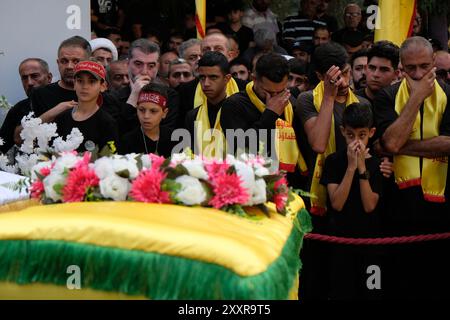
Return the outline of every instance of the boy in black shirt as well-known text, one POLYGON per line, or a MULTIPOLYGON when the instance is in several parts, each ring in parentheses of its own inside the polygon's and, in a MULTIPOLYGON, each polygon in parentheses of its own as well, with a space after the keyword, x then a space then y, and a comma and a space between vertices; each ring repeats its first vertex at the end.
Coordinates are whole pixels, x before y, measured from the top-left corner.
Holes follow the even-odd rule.
POLYGON ((167 87, 159 84, 149 83, 144 86, 140 91, 137 106, 137 115, 140 125, 128 133, 122 138, 119 150, 121 154, 136 153, 152 153, 166 157, 170 157, 172 149, 174 144, 171 140, 171 136, 172 130, 165 126, 161 127, 160 123, 168 115, 168 98, 167 87))
POLYGON ((74 76, 75 82, 74 86, 78 100, 78 105, 72 109, 67 110, 59 115, 55 121, 57 125, 57 131, 59 135, 64 137, 71 133, 72 128, 77 127, 83 135, 84 141, 77 150, 80 152, 93 149, 93 144, 97 145, 100 151, 106 145, 111 142, 117 144, 118 139, 118 135, 116 123, 112 117, 105 111, 101 108, 102 102, 102 97, 101 92, 105 91, 107 87, 106 80, 106 72, 103 66, 97 62, 89 61, 82 61, 77 64, 74 69, 74 76))
MULTIPOLYGON (((344 110, 341 131, 347 143, 347 149, 336 152, 327 157, 320 183, 327 187, 328 195, 328 232, 333 235, 348 237, 372 237, 378 235, 379 227, 377 208, 381 194, 382 176, 379 166, 379 159, 370 155, 367 146, 370 137, 374 135, 375 131, 371 109, 357 103, 353 103, 344 110)), ((367 274, 366 273, 367 267, 373 264, 380 265, 373 253, 366 247, 357 247, 336 245, 330 248, 329 295, 330 299, 348 299, 369 298, 374 291, 370 292, 366 285, 367 274)))

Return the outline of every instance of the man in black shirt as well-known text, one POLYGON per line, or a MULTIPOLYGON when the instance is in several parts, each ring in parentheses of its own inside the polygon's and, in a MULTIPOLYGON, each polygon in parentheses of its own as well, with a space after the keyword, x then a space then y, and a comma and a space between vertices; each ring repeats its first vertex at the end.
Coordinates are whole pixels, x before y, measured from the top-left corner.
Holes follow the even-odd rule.
POLYGON ((372 103, 377 93, 382 89, 390 85, 397 80, 400 74, 399 67, 399 47, 390 41, 378 41, 371 47, 367 53, 367 64, 365 68, 366 80, 367 86, 355 91, 356 95, 364 97, 372 103))
MULTIPOLYGON (((146 39, 137 39, 131 44, 128 59, 128 72, 130 75, 130 85, 122 88, 115 92, 115 96, 122 104, 122 111, 120 127, 120 132, 125 133, 139 126, 136 110, 138 96, 142 87, 151 82, 165 84, 157 78, 157 74, 159 67, 160 49, 158 45, 146 39)), ((161 125, 173 129, 177 126, 176 125, 179 103, 178 93, 169 87, 168 92, 168 116, 162 121, 161 125)))
MULTIPOLYGON (((220 111, 223 103, 227 96, 227 85, 231 78, 228 61, 224 55, 219 52, 211 51, 205 53, 203 57, 199 60, 198 65, 199 81, 203 92, 205 96, 201 105, 187 113, 185 121, 185 126, 188 130, 194 143, 191 145, 195 153, 200 154, 208 155, 208 150, 216 146, 211 145, 212 140, 205 137, 206 130, 214 129, 218 131, 215 133, 221 135, 220 120, 220 111)), ((220 153, 222 151, 216 150, 220 153)))
MULTIPOLYGON (((394 194, 396 210, 391 218, 388 231, 396 235, 444 232, 450 231, 450 211, 448 197, 450 181, 447 170, 450 151, 450 87, 435 80, 435 74, 433 48, 427 40, 421 37, 407 38, 400 48, 400 57, 405 77, 402 82, 381 90, 374 100, 375 119, 381 136, 380 145, 385 151, 394 155, 395 178, 399 187, 394 194)), ((418 245, 402 246, 402 252, 393 256, 399 260, 393 263, 394 295, 400 294, 404 297, 417 298, 421 297, 434 298, 449 297, 450 277, 448 273, 449 266, 443 256, 448 249, 448 241, 435 241, 418 245)))
POLYGON ((27 98, 18 102, 15 106, 10 109, 0 130, 0 135, 4 140, 4 144, 0 148, 1 151, 5 153, 14 145, 14 133, 16 129, 20 124, 21 119, 28 114, 31 110, 29 97, 34 89, 41 86, 44 86, 50 83, 52 79, 52 75, 50 71, 47 62, 38 58, 29 58, 22 61, 19 66, 19 73, 24 90, 27 96, 27 98))

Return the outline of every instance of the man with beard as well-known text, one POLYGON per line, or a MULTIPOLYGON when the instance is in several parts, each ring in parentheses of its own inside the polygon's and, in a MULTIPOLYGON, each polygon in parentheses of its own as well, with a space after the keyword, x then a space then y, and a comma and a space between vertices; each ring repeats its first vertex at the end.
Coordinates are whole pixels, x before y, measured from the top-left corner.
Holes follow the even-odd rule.
POLYGON ((352 55, 350 60, 351 68, 351 72, 353 88, 356 91, 366 87, 366 79, 365 68, 367 64, 367 49, 361 49, 352 55))
POLYGON ((41 86, 48 85, 52 79, 52 75, 50 71, 47 62, 38 58, 29 58, 22 61, 19 66, 19 73, 24 90, 27 96, 27 98, 19 102, 9 110, 4 122, 0 129, 0 135, 4 140, 4 144, 0 148, 1 152, 6 152, 14 145, 14 132, 17 126, 19 126, 22 118, 28 114, 31 110, 29 97, 34 89, 41 86))

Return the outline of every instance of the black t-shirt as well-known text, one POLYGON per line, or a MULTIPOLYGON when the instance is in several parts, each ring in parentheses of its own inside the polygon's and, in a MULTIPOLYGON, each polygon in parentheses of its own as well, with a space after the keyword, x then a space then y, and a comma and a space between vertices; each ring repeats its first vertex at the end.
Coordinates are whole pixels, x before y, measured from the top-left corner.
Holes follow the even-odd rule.
POLYGON ((120 0, 91 0, 91 9, 98 18, 98 22, 106 25, 112 27, 116 27, 118 20, 118 12, 120 8, 121 10, 121 5, 120 0))
MULTIPOLYGON (((358 171, 356 171, 354 176, 349 194, 342 211, 338 212, 333 209, 330 202, 329 197, 327 203, 329 219, 329 232, 334 235, 352 237, 366 237, 375 236, 380 232, 379 227, 379 219, 377 209, 369 214, 365 212, 362 204, 358 171)), ((346 148, 330 155, 326 159, 320 183, 325 186, 329 184, 340 184, 344 178, 348 165, 348 161, 346 148)), ((381 199, 383 178, 379 168, 380 161, 377 157, 366 158, 366 167, 370 174, 369 182, 373 192, 377 193, 381 199)))
POLYGON ((147 137, 142 131, 140 126, 130 132, 124 135, 121 140, 119 151, 120 154, 137 153, 156 153, 157 150, 157 154, 165 157, 169 157, 173 148, 174 144, 171 140, 171 136, 172 130, 166 127, 160 127, 160 136, 158 141, 155 141, 147 137))
MULTIPOLYGON (((423 194, 421 186, 416 186, 403 189, 393 188, 396 194, 392 197, 397 201, 389 205, 393 206, 393 215, 391 224, 395 224, 397 229, 407 233, 429 232, 450 231, 450 203, 449 199, 450 187, 450 174, 447 174, 446 193, 446 203, 435 203, 424 200, 423 194)), ((376 96, 374 102, 374 112, 376 127, 380 137, 382 136, 388 127, 396 120, 398 116, 395 110, 395 98, 399 88, 400 82, 391 86, 382 89, 376 96)), ((448 103, 440 124, 439 130, 439 134, 445 136, 450 136, 450 109, 449 105, 450 99, 450 86, 443 83, 439 82, 447 97, 448 103)))
MULTIPOLYGON (((181 83, 177 88, 179 95, 180 101, 180 105, 178 115, 177 127, 183 127, 185 124, 185 116, 190 110, 194 109, 194 101, 196 89, 199 82, 198 78, 186 83, 181 83)), ((234 78, 238 86, 239 90, 244 90, 247 82, 239 79, 234 78)))
POLYGON ((16 126, 19 126, 22 118, 28 114, 31 110, 30 104, 30 100, 28 98, 19 102, 10 109, 7 114, 3 124, 0 129, 0 137, 4 140, 4 144, 0 148, 0 152, 6 153, 14 144, 14 133, 16 126))
MULTIPOLYGON (((120 135, 125 134, 131 131, 140 126, 140 124, 137 115, 137 109, 133 106, 126 103, 131 93, 131 88, 127 86, 120 89, 116 91, 111 92, 114 97, 118 100, 121 106, 121 113, 118 121, 120 125, 119 129, 120 135)), ((167 127, 172 130, 177 127, 178 113, 180 101, 178 93, 173 88, 168 88, 167 92, 168 96, 167 106, 169 111, 166 117, 162 120, 160 125, 167 127)))
POLYGON ((254 41, 254 34, 252 29, 247 27, 247 26, 242 25, 240 29, 238 31, 234 31, 229 24, 225 23, 218 24, 218 28, 220 28, 224 34, 229 35, 235 36, 237 40, 239 47, 240 53, 242 54, 248 47, 250 42, 254 41))
POLYGON ((75 90, 70 90, 62 88, 57 81, 46 86, 34 89, 31 95, 31 107, 34 112, 36 117, 41 115, 47 111, 54 107, 59 103, 72 100, 77 101, 77 98, 75 90))
POLYGON ((90 140, 96 144, 100 150, 110 141, 114 141, 116 148, 119 148, 118 143, 119 142, 116 122, 107 112, 100 108, 100 109, 87 119, 83 121, 75 121, 72 116, 73 110, 68 110, 62 113, 56 118, 55 122, 57 125, 57 134, 65 139, 66 137, 72 130, 72 128, 77 127, 83 135, 84 139, 82 143, 77 150, 77 151, 81 152, 86 150, 85 143, 90 140))
MULTIPOLYGON (((313 98, 313 92, 311 89, 310 91, 304 92, 299 95, 297 99, 297 108, 295 112, 296 118, 300 119, 303 124, 308 120, 313 117, 318 117, 319 113, 316 109, 314 105, 313 98)), ((342 118, 343 112, 346 106, 346 102, 342 103, 335 102, 334 105, 333 111, 335 127, 334 128, 335 132, 336 148, 337 151, 344 149, 346 149, 346 143, 344 138, 341 132, 340 127, 342 123, 342 118)), ((362 97, 358 96, 360 103, 361 104, 368 107, 372 107, 371 106, 370 102, 362 97)))

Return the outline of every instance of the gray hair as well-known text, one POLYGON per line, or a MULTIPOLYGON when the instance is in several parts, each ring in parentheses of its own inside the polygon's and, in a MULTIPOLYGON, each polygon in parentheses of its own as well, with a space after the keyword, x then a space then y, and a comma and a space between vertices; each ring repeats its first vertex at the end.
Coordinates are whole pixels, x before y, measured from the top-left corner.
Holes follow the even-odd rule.
POLYGON ((426 39, 422 37, 418 36, 414 36, 414 37, 407 38, 402 44, 400 48, 400 57, 401 59, 405 51, 406 51, 413 47, 425 48, 431 53, 429 54, 433 54, 433 48, 430 42, 426 39))
POLYGON ((141 38, 134 41, 130 44, 130 47, 128 53, 128 59, 132 59, 133 55, 132 56, 133 52, 134 49, 138 49, 144 53, 147 54, 158 52, 158 58, 160 55, 160 47, 155 43, 149 40, 144 38, 141 38))
POLYGON ((38 62, 40 66, 45 73, 49 73, 49 67, 48 63, 44 60, 40 58, 28 58, 24 60, 19 64, 19 72, 21 67, 21 66, 25 63, 32 61, 34 61, 38 62))
POLYGON ((181 44, 178 49, 179 55, 180 57, 185 58, 184 56, 185 52, 187 49, 196 45, 201 45, 201 40, 193 38, 192 38, 181 43, 181 44))
POLYGON ((254 39, 256 46, 260 48, 265 46, 267 42, 271 42, 273 46, 274 43, 275 45, 276 40, 276 36, 274 32, 270 29, 262 28, 255 30, 254 37, 254 39))

